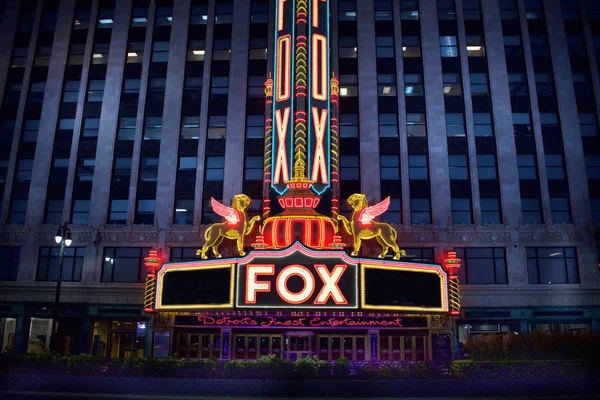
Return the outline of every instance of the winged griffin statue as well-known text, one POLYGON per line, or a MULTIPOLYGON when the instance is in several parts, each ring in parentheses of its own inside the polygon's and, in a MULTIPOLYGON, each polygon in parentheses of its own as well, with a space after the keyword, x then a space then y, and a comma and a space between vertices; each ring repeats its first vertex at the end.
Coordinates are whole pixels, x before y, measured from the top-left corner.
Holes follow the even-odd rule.
POLYGON ((246 210, 250 205, 252 201, 247 195, 242 194, 238 194, 234 196, 231 207, 224 205, 211 197, 211 204, 213 211, 225 219, 224 222, 212 224, 205 232, 205 242, 201 250, 198 250, 197 255, 201 255, 202 259, 208 259, 206 253, 211 250, 216 258, 221 258, 219 248, 224 238, 236 240, 238 252, 240 256, 244 256, 244 240, 247 235, 251 233, 256 223, 261 220, 259 216, 255 216, 248 221, 246 210))
POLYGON ((389 196, 378 204, 369 207, 365 194, 354 194, 346 200, 353 210, 351 221, 339 214, 338 218, 342 223, 346 231, 353 237, 354 247, 351 256, 358 256, 362 240, 376 238, 378 242, 382 247, 382 253, 377 257, 384 258, 390 247, 395 252, 393 259, 398 260, 407 253, 403 250, 400 250, 396 242, 397 235, 397 231, 388 224, 374 221, 374 218, 382 214, 389 208, 390 200, 389 196))

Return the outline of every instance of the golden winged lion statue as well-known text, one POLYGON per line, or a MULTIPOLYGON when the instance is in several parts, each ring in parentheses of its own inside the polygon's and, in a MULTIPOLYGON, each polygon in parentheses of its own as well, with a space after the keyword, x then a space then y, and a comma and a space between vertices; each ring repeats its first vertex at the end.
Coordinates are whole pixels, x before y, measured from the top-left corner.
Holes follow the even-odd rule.
POLYGON ((358 256, 362 240, 376 238, 378 242, 382 247, 382 253, 377 257, 384 258, 391 247, 394 252, 393 260, 399 260, 401 256, 407 255, 405 251, 400 249, 396 242, 397 235, 397 231, 387 223, 373 221, 374 218, 382 214, 389 208, 390 200, 389 196, 378 204, 369 207, 365 194, 352 194, 347 201, 353 211, 350 221, 342 215, 338 215, 338 218, 342 223, 345 229, 353 238, 353 246, 352 256, 358 256))
POLYGON ((244 240, 247 235, 251 233, 256 223, 261 220, 259 216, 255 216, 248 221, 246 210, 250 205, 252 201, 247 195, 242 194, 238 194, 234 196, 231 207, 224 205, 211 197, 211 204, 213 211, 224 218, 224 222, 212 224, 205 232, 205 242, 201 250, 197 250, 197 255, 201 255, 202 259, 208 259, 206 253, 211 250, 216 258, 221 258, 219 248, 224 238, 236 240, 238 252, 240 256, 244 256, 244 240))

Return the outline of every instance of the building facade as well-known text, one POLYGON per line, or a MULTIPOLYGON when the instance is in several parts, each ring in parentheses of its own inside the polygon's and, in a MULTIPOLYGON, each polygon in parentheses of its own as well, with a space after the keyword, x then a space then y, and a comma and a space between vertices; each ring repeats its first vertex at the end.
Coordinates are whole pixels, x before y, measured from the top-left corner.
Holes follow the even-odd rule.
MULTIPOLYGON (((211 208, 211 196, 227 204, 240 192, 253 199, 248 215, 264 213, 265 117, 265 82, 273 76, 279 2, 251 0, 101 1, 6 1, 4 5, 0 31, 0 191, 3 195, 0 214, 0 328, 3 351, 40 352, 49 347, 59 258, 54 236, 59 223, 68 221, 74 243, 65 251, 59 312, 59 350, 64 353, 86 352, 115 358, 154 352, 157 327, 174 325, 174 321, 144 311, 145 258, 151 249, 160 249, 164 259, 177 262, 194 261, 208 225, 222 220, 211 208)), ((461 342, 535 331, 580 334, 600 330, 599 239, 595 229, 600 221, 600 74, 596 54, 600 49, 600 8, 596 1, 546 0, 328 0, 330 69, 339 81, 339 213, 348 215, 345 200, 355 193, 364 193, 373 204, 390 196, 390 207, 382 219, 395 227, 407 262, 441 264, 451 248, 460 259, 461 313, 451 317, 455 357, 460 355, 461 342)), ((186 357, 215 357, 192 351, 189 343, 216 343, 212 332, 171 338, 166 347, 167 354, 180 353, 179 340, 186 340, 186 357)), ((429 347, 412 334, 411 355, 429 347)), ((365 246, 362 257, 374 257, 378 248, 365 246)), ((357 339, 353 337, 352 357, 358 358, 357 339)), ((234 254, 234 247, 222 250, 225 256, 234 254)), ((439 322, 428 316, 428 328, 439 322)), ((245 339, 244 358, 250 353, 245 339)))

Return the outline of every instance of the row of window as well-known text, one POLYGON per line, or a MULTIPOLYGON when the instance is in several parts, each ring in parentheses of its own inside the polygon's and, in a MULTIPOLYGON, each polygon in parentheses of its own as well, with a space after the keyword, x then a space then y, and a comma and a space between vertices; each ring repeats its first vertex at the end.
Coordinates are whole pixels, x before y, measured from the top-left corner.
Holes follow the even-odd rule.
MULTIPOLYGON (((534 247, 525 249, 529 284, 579 284, 579 277, 576 248, 570 247, 534 247)), ((507 266, 504 248, 456 248, 457 256, 463 261, 458 273, 461 284, 507 284, 507 266)), ((104 249, 101 282, 126 283, 143 283, 145 278, 144 257, 148 257, 150 248, 135 248, 111 247, 104 249)), ((58 276, 60 253, 60 247, 40 247, 36 280, 41 281, 56 281, 58 276)), ((73 282, 81 281, 85 247, 69 247, 65 249, 62 277, 62 281, 73 282)), ((19 263, 21 247, 0 247, 0 280, 16 280, 19 263)), ((401 259, 407 262, 434 263, 434 250, 430 248, 407 248, 407 255, 401 259)), ((171 248, 171 261, 178 262, 197 260, 195 248, 171 248)))

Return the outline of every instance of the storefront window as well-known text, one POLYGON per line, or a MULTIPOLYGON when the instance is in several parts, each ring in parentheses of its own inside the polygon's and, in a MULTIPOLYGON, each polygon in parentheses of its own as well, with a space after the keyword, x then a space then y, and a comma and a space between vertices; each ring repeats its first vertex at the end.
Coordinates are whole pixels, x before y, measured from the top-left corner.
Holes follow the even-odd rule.
POLYGON ((576 335, 590 334, 590 325, 585 323, 559 324, 534 324, 532 328, 533 331, 537 331, 546 334, 564 334, 578 336, 576 335))
POLYGON ((49 349, 51 333, 52 331, 52 319, 40 318, 35 318, 34 316, 31 320, 29 335, 29 339, 27 353, 42 353, 49 349))
POLYGON ((2 344, 2 354, 6 354, 12 352, 14 348, 14 339, 16 327, 16 318, 0 318, 0 341, 2 344))
POLYGON ((131 358, 134 354, 138 357, 143 357, 144 352, 146 325, 146 321, 137 321, 133 322, 125 321, 95 321, 93 327, 91 350, 91 354, 101 357, 120 358, 131 358))

